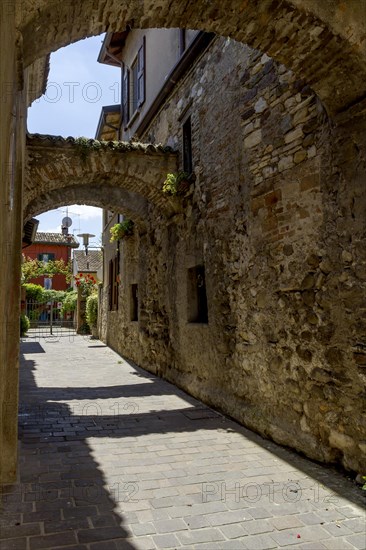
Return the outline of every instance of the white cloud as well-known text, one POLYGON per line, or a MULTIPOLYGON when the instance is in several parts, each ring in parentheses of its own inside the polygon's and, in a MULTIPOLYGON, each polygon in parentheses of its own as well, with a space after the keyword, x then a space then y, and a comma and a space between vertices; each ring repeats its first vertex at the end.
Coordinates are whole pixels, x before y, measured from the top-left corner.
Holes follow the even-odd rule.
POLYGON ((67 208, 65 207, 50 211, 36 217, 40 221, 38 229, 41 232, 61 233, 61 223, 66 214, 71 218, 73 223, 69 231, 76 236, 79 233, 90 233, 99 236, 102 229, 102 210, 93 206, 81 205, 72 205, 67 208))
POLYGON ((37 229, 41 232, 48 233, 61 233, 61 227, 60 225, 56 227, 45 227, 47 228, 40 227, 37 229))
POLYGON ((82 221, 87 219, 100 218, 102 214, 102 210, 99 208, 93 206, 81 205, 73 205, 69 207, 69 217, 72 217, 73 214, 80 216, 81 220, 82 221))

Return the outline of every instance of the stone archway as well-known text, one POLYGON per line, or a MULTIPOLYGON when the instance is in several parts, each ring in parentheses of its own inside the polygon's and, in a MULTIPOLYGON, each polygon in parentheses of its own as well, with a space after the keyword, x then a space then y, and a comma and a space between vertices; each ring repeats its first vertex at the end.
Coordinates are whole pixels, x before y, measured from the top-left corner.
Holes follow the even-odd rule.
POLYGON ((25 223, 29 219, 37 216, 50 210, 75 204, 79 204, 97 207, 124 214, 138 225, 140 231, 144 232, 146 225, 146 218, 148 211, 148 201, 142 197, 134 193, 102 184, 103 185, 83 186, 77 186, 55 189, 38 196, 27 204, 23 214, 25 223))
POLYGON ((322 100, 330 113, 341 111, 363 100, 365 96, 366 70, 365 66, 366 46, 364 31, 366 17, 363 0, 353 0, 352 4, 333 0, 325 0, 320 3, 316 0, 262 0, 258 2, 244 2, 240 0, 191 0, 184 2, 177 0, 144 1, 136 0, 125 2, 118 0, 65 0, 59 3, 52 0, 23 0, 19 27, 23 40, 24 65, 29 66, 41 57, 66 45, 88 36, 96 35, 109 30, 122 30, 127 26, 144 28, 153 27, 172 27, 193 28, 212 32, 238 40, 264 52, 291 69, 311 86, 322 100))
MULTIPOLYGON (((120 30, 126 27, 187 27, 210 31, 233 38, 265 52, 291 69, 312 87, 332 115, 349 109, 356 110, 365 106, 366 77, 365 61, 366 53, 366 42, 363 36, 366 16, 362 0, 347 3, 340 0, 261 0, 255 2, 240 0, 145 0, 65 0, 61 2, 53 0, 21 0, 2 4, 6 8, 5 18, 0 18, 2 52, 5 58, 0 81, 3 93, 1 124, 2 135, 1 152, 2 158, 9 159, 9 167, 4 175, 0 194, 1 256, 1 315, 4 323, 0 327, 0 359, 2 370, 0 389, 0 402, 3 413, 0 424, 0 444, 2 451, 0 459, 0 480, 14 480, 16 465, 16 439, 18 326, 15 314, 19 300, 19 285, 14 276, 19 270, 19 254, 24 141, 23 119, 25 98, 21 91, 28 88, 30 98, 39 97, 40 82, 47 72, 47 57, 50 52, 85 37, 99 34, 107 30, 120 30), (30 67, 30 71, 25 71, 26 83, 24 87, 24 68, 30 67)), ((86 162, 87 186, 80 173, 71 179, 64 178, 62 154, 66 165, 76 152, 75 143, 60 148, 50 144, 50 158, 45 171, 57 166, 52 159, 59 153, 58 174, 54 174, 47 192, 42 188, 42 174, 33 166, 26 179, 25 208, 35 212, 47 204, 56 205, 64 192, 78 189, 80 194, 101 184, 109 185, 110 173, 104 169, 105 181, 91 166, 110 152, 92 152, 86 162), (38 180, 39 190, 34 186, 38 180), (28 178, 32 173, 36 179, 28 178)), ((145 190, 142 176, 130 180, 123 168, 126 177, 123 183, 127 190, 158 206, 160 202, 153 189, 145 190)), ((350 169, 346 163, 346 174, 360 171, 358 165, 350 163, 350 169)), ((167 212, 173 211, 164 200, 160 205, 167 212)), ((353 146, 348 133, 344 138, 344 144, 353 146)), ((48 155, 45 147, 42 153, 44 157, 48 155)), ((115 190, 119 186, 114 179, 115 190)))
POLYGON ((176 154, 168 148, 136 143, 101 143, 91 140, 82 144, 76 139, 51 136, 31 135, 27 138, 25 179, 23 209, 25 221, 35 215, 65 204, 83 203, 113 210, 118 209, 128 215, 143 227, 149 203, 157 207, 168 216, 174 214, 178 208, 177 202, 162 193, 162 185, 167 173, 176 171, 177 163, 176 154))

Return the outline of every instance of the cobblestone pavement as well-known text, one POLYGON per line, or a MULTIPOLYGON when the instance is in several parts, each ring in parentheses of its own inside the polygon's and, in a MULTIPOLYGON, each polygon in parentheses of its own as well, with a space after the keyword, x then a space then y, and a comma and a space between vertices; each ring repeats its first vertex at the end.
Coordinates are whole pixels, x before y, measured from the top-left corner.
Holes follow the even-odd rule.
POLYGON ((17 549, 31 550, 65 548, 76 550, 159 549, 171 548, 202 549, 256 549, 287 548, 344 550, 366 548, 365 523, 363 492, 342 474, 316 464, 266 440, 213 411, 170 384, 130 364, 99 341, 78 336, 73 339, 62 335, 52 340, 24 341, 22 345, 20 400, 20 459, 18 484, 4 488, 0 530, 0 550, 17 549))

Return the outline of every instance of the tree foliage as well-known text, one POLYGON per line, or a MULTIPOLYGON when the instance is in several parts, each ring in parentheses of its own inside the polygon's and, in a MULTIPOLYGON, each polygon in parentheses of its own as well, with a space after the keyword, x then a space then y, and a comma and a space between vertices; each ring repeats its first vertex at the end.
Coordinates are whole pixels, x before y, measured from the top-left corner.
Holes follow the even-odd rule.
POLYGON ((24 260, 22 264, 22 283, 26 283, 35 278, 42 276, 52 277, 57 274, 64 274, 68 283, 72 280, 72 268, 71 261, 65 263, 63 259, 57 260, 50 260, 46 262, 28 257, 24 257, 24 260))
POLYGON ((44 290, 42 286, 37 284, 30 283, 26 283, 22 285, 25 289, 26 293, 26 299, 39 302, 43 300, 43 294, 44 290))
POLYGON ((22 285, 26 291, 26 299, 36 302, 44 303, 52 301, 63 302, 65 298, 69 294, 65 291, 51 290, 44 289, 41 285, 30 283, 26 283, 22 285))
POLYGON ((77 306, 77 291, 70 291, 72 292, 67 292, 63 301, 61 312, 63 314, 75 311, 77 306))

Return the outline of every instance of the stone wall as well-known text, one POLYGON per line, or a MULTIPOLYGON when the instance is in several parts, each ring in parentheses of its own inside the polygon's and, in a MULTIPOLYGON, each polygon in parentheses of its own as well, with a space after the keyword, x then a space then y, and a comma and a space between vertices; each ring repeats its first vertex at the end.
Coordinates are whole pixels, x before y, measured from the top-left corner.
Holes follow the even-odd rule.
POLYGON ((342 463, 348 469, 359 471, 365 460, 366 444, 365 385, 366 343, 364 315, 365 307, 365 193, 359 173, 365 173, 365 119, 335 125, 312 90, 283 66, 253 49, 219 37, 175 90, 142 139, 172 144, 181 150, 183 119, 190 113, 192 123, 195 182, 182 200, 183 212, 168 219, 157 208, 150 206, 147 229, 121 242, 121 275, 119 311, 108 312, 105 287, 102 310, 103 336, 110 345, 146 369, 158 373, 259 432, 319 460, 342 463), (205 264, 209 324, 188 322, 188 269, 205 264), (139 322, 130 322, 131 284, 139 283, 139 322))
MULTIPOLYGON (((329 277, 333 285, 330 300, 336 309, 346 302, 340 315, 347 314, 347 329, 341 330, 339 318, 333 321, 337 328, 334 334, 342 333, 342 359, 352 371, 352 391, 363 386, 363 347, 365 339, 360 319, 354 308, 356 302, 362 312, 363 268, 363 190, 358 174, 364 174, 364 154, 365 62, 366 42, 364 38, 365 13, 363 0, 346 3, 342 0, 287 0, 250 3, 243 9, 242 0, 219 2, 168 0, 125 1, 117 0, 23 0, 1 2, 1 107, 0 120, 2 169, 0 191, 0 288, 2 325, 0 329, 0 383, 1 418, 0 437, 2 479, 12 479, 15 473, 17 388, 17 305, 19 301, 19 285, 16 280, 20 265, 21 200, 25 125, 23 115, 27 100, 39 97, 39 82, 47 73, 47 55, 77 39, 127 27, 191 27, 230 36, 268 53, 306 79, 325 103, 327 111, 342 118, 351 108, 359 118, 356 124, 335 128, 321 159, 316 149, 312 164, 307 164, 308 181, 296 180, 301 189, 309 185, 307 192, 316 200, 315 187, 310 191, 317 159, 318 163, 322 221, 319 226, 318 239, 314 241, 314 255, 326 262, 329 256, 333 261, 329 277), (24 83, 30 87, 23 92, 24 83)), ((205 260, 209 277, 207 283, 211 310, 209 327, 200 327, 205 342, 212 340, 216 347, 212 370, 222 379, 223 358, 235 368, 234 360, 239 344, 239 313, 232 303, 231 283, 238 274, 236 263, 248 274, 250 260, 256 265, 256 241, 246 235, 245 227, 255 230, 270 212, 273 234, 269 240, 269 226, 265 242, 275 242, 277 229, 289 227, 286 239, 297 234, 302 244, 299 217, 303 205, 278 188, 282 181, 271 180, 278 202, 285 201, 297 213, 287 225, 282 219, 281 204, 277 209, 269 204, 272 198, 259 189, 259 196, 254 196, 252 176, 267 182, 276 160, 276 144, 262 167, 259 163, 255 174, 250 172, 249 152, 234 145, 244 142, 232 140, 240 128, 228 126, 227 121, 244 113, 245 100, 220 90, 221 76, 216 71, 214 81, 221 92, 213 99, 211 84, 207 82, 201 87, 212 106, 218 101, 219 132, 228 132, 219 149, 213 143, 213 134, 201 132, 206 106, 197 102, 199 96, 195 93, 193 108, 202 140, 202 176, 181 220, 175 219, 166 231, 158 229, 157 214, 151 214, 153 228, 139 252, 139 259, 156 230, 165 261, 154 275, 161 285, 160 272, 166 270, 169 286, 162 299, 157 289, 152 311, 164 300, 164 316, 158 320, 154 334, 169 333, 169 345, 162 339, 161 347, 169 352, 170 366, 186 379, 193 379, 188 355, 180 356, 178 342, 184 343, 191 328, 175 322, 185 305, 178 305, 185 295, 177 282, 189 263, 205 260), (251 204, 256 197, 266 205, 258 209, 257 224, 253 222, 251 204), (229 142, 236 162, 221 164, 229 142), (216 167, 208 152, 209 146, 219 155, 216 167), (294 235, 290 236, 293 219, 299 221, 294 235), (180 263, 192 251, 191 260, 180 263), (225 322, 215 316, 224 312, 225 322), (220 213, 218 227, 213 218, 220 213), (227 97, 227 104, 219 103, 222 97, 227 97), (231 206, 225 213, 227 199, 231 206), (225 179, 224 193, 220 184, 225 179), (197 233, 191 231, 197 223, 197 233)), ((308 162, 301 148, 290 151, 278 170, 288 171, 292 162, 301 166, 308 162)), ((348 457, 357 455, 356 444, 337 435, 332 437, 348 457)), ((81 185, 69 191, 73 202, 88 200, 81 185)), ((355 433, 340 424, 337 434, 347 432, 359 442, 362 420, 360 416, 355 433)), ((255 152, 258 126, 247 138, 245 146, 255 152)), ((52 196, 53 207, 62 204, 59 191, 52 196)), ((238 61, 238 71, 243 77, 245 62, 238 61)), ((327 448, 329 435, 326 430, 321 438, 327 448)), ((197 331, 191 334, 192 342, 200 340, 197 331)), ((337 426, 338 418, 327 421, 327 425, 337 426)), ((206 382, 195 392, 203 395, 206 382)), ((263 250, 259 249, 258 262, 265 256, 263 250)), ((304 143, 307 157, 312 146, 304 143)), ((357 418, 359 410, 346 413, 357 418)), ((208 379, 216 384, 211 370, 208 379)), ((290 140, 304 137, 294 133, 290 140)), ((286 176, 287 184, 291 183, 290 171, 286 176)), ((352 467, 350 459, 344 458, 346 465, 352 467)), ((310 221, 309 231, 317 232, 310 221)), ((145 338, 153 346, 149 332, 145 338)), ((176 126, 171 132, 180 135, 176 126)), ((259 286, 263 276, 254 282, 259 286)), ((151 253, 152 264, 157 261, 151 253)), ((152 307, 148 298, 146 308, 152 307)), ((261 109, 261 103, 253 109, 261 109)))
POLYGON ((16 44, 14 40, 15 32, 15 14, 10 3, 0 2, 0 51, 7 54, 1 59, 0 84, 0 253, 0 483, 14 481, 16 476, 16 467, 18 395, 19 318, 20 314, 20 297, 21 223, 22 211, 21 207, 22 195, 24 137, 24 109, 25 103, 18 72, 16 44))

